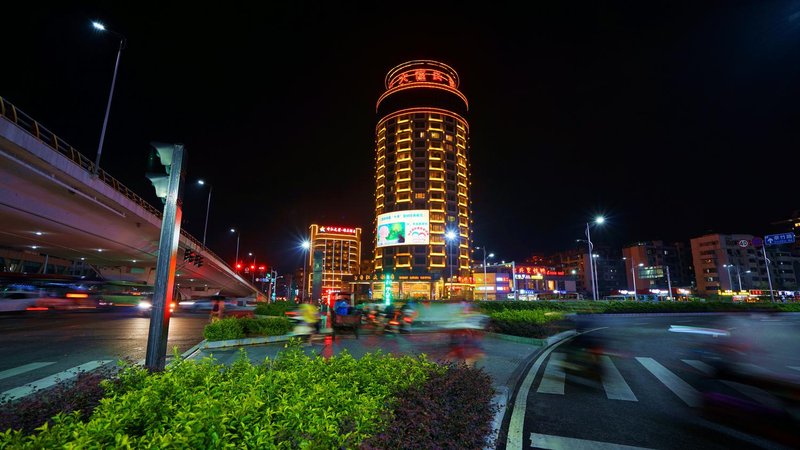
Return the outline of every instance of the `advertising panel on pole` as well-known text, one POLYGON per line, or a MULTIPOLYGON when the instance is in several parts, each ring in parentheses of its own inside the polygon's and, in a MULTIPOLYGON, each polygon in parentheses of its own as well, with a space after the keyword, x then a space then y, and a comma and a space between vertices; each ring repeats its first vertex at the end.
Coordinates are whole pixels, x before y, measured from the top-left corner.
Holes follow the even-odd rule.
POLYGON ((428 210, 406 210, 382 214, 377 217, 377 248, 404 245, 425 245, 429 244, 430 227, 428 210))

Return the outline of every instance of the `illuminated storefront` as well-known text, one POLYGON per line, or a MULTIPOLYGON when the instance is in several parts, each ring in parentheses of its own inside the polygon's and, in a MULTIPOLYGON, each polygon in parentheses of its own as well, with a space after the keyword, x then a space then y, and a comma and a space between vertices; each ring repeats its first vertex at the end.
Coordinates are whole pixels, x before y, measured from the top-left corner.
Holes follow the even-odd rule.
POLYGON ((444 298, 472 298, 471 283, 457 281, 471 276, 471 214, 469 148, 469 127, 465 117, 468 107, 467 98, 458 90, 459 79, 455 70, 445 64, 427 60, 414 60, 391 69, 385 79, 386 90, 380 97, 376 106, 379 119, 376 128, 376 166, 374 266, 370 289, 373 298, 382 298, 387 285, 381 281, 387 274, 396 297, 439 299, 444 298), (449 283, 451 272, 454 282, 449 283))

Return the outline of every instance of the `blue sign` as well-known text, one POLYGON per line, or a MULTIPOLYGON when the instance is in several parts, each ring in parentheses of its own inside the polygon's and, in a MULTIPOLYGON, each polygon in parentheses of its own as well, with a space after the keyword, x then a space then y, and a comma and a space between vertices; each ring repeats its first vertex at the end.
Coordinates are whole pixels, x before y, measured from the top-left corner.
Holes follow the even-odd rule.
POLYGON ((771 235, 766 235, 764 239, 766 245, 771 245, 790 244, 795 242, 795 237, 793 233, 789 232, 790 233, 782 233, 771 235))

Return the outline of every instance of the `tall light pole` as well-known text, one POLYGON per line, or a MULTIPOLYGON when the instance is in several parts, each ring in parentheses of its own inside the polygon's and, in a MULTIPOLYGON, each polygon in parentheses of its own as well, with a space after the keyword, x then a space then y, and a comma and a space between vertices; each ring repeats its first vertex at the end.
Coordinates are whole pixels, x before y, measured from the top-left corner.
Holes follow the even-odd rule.
MULTIPOLYGON (((474 247, 477 249, 483 249, 483 262, 484 276, 483 280, 484 288, 483 287, 484 293, 484 301, 488 300, 487 281, 487 257, 486 250, 485 246, 481 247, 474 247)), ((491 253, 487 256, 490 258, 493 258, 495 254, 491 253)))
POLYGON ((730 270, 733 266, 732 264, 723 264, 723 267, 726 268, 728 274, 730 290, 732 291, 733 289, 733 285, 730 270))
POLYGON ((446 232, 445 237, 448 243, 448 264, 450 267, 450 280, 448 294, 448 299, 452 299, 453 270, 452 261, 452 243, 456 238, 456 234, 452 230, 446 232))
POLYGON ((236 252, 236 256, 234 266, 235 267, 238 262, 239 247, 240 239, 240 232, 239 230, 235 228, 231 228, 230 231, 232 233, 236 233, 237 237, 236 252))
POLYGON ((304 251, 303 266, 303 281, 301 302, 305 304, 306 290, 306 274, 308 266, 307 259, 308 251, 310 247, 310 243, 308 240, 304 240, 301 245, 304 251))
MULTIPOLYGON (((590 232, 590 222, 587 222, 585 232, 589 249, 590 280, 591 281, 593 300, 597 300, 597 291, 596 278, 594 274, 593 249, 593 245, 591 241, 590 232)), ((597 216, 593 223, 598 225, 602 225, 605 220, 603 216, 597 216)))
POLYGON ((122 34, 107 28, 101 23, 95 21, 91 23, 96 30, 97 30, 111 33, 120 39, 119 47, 116 59, 111 86, 102 128, 99 144, 93 169, 93 173, 96 177, 98 173, 99 167, 99 162, 101 157, 108 119, 114 91, 115 85, 121 53, 126 43, 126 39, 122 34))
POLYGON ((670 269, 668 265, 665 265, 668 284, 668 300, 672 300, 672 290, 670 273, 670 269))
MULTIPOLYGON (((632 261, 632 273, 633 285, 634 297, 634 301, 638 301, 638 297, 636 285, 636 280, 635 267, 633 263, 633 258, 632 261)), ((643 267, 644 265, 643 263, 639 263, 637 267, 643 267)))
MULTIPOLYGON (((206 241, 208 221, 210 209, 210 205, 211 197, 213 189, 213 185, 209 184, 209 191, 208 195, 207 206, 204 229, 203 240, 202 242, 204 247, 206 247, 206 241)), ((202 186, 206 184, 204 180, 200 179, 197 183, 202 186)))

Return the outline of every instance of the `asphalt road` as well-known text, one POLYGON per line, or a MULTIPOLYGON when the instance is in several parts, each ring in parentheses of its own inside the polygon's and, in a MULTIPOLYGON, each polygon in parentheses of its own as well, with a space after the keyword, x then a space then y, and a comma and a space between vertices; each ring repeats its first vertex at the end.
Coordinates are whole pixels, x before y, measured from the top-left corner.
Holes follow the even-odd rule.
MULTIPOLYGON (((601 345, 604 368, 595 378, 567 368, 575 359, 571 355, 581 355, 578 337, 566 340, 534 360, 514 401, 505 448, 598 448, 710 449, 753 448, 784 448, 762 434, 745 429, 740 423, 708 418, 701 414, 701 392, 722 392, 740 398, 748 398, 742 392, 718 379, 705 377, 703 369, 709 367, 698 363, 706 354, 707 344, 727 337, 702 334, 702 328, 719 327, 723 317, 708 315, 671 315, 664 316, 600 317, 586 329, 595 329, 584 336, 593 336, 601 345), (525 404, 519 404, 526 392, 525 404)), ((756 317, 747 321, 757 326, 754 335, 761 350, 753 348, 746 356, 746 361, 797 381, 800 374, 800 352, 796 351, 800 334, 800 315, 782 315, 777 317, 756 317)), ((734 330, 742 330, 742 324, 734 324, 734 330)))
MULTIPOLYGON (((138 316, 136 308, 118 307, 107 312, 94 310, 72 311, 33 311, 16 314, 0 314, 0 393, 78 366, 90 368, 102 362, 121 360, 140 361, 145 357, 150 319, 138 316)), ((190 314, 179 313, 171 317, 168 340, 168 356, 176 345, 179 352, 184 352, 202 340, 202 332, 209 319, 207 313, 190 314)))

